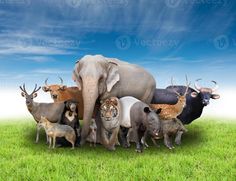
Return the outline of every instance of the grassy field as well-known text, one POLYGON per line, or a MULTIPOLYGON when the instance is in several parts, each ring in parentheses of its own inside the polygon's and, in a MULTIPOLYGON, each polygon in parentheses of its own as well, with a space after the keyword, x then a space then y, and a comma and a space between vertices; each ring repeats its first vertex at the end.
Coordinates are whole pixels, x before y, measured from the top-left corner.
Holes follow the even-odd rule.
POLYGON ((151 147, 147 149, 141 154, 136 154, 134 145, 129 149, 125 149, 118 147, 115 152, 110 152, 106 150, 100 145, 95 148, 90 148, 89 145, 73 150, 69 148, 60 148, 50 151, 45 143, 45 137, 42 130, 40 144, 35 144, 35 124, 33 120, 21 121, 23 120, 6 120, 0 122, 0 180, 113 180, 173 180, 236 180, 236 123, 222 122, 209 118, 196 121, 187 127, 189 131, 183 137, 183 142, 181 146, 170 151, 162 144, 160 148, 151 147))

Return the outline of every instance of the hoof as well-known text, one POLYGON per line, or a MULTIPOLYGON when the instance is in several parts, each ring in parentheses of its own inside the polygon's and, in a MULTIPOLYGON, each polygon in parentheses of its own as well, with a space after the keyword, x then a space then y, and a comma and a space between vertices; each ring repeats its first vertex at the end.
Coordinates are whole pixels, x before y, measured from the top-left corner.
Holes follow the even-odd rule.
POLYGON ((142 153, 142 150, 136 149, 135 151, 138 153, 142 153))
POLYGON ((176 145, 179 145, 177 146, 181 145, 181 142, 176 142, 176 145))
POLYGON ((171 150, 175 148, 174 146, 167 147, 169 148, 167 149, 171 150))
POLYGON ((130 144, 126 144, 122 146, 125 148, 130 148, 130 144))
POLYGON ((110 151, 115 151, 116 150, 115 147, 111 147, 113 148, 106 148, 110 151))
POLYGON ((85 140, 81 140, 80 143, 80 145, 84 145, 86 141, 85 140))

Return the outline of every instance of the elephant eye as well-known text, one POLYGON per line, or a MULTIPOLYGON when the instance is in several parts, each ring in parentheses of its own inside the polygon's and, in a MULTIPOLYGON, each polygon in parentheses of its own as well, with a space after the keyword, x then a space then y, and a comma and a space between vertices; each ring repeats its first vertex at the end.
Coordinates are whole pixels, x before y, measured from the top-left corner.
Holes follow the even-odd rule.
POLYGON ((79 82, 80 80, 81 82, 82 78, 79 74, 78 79, 79 82))

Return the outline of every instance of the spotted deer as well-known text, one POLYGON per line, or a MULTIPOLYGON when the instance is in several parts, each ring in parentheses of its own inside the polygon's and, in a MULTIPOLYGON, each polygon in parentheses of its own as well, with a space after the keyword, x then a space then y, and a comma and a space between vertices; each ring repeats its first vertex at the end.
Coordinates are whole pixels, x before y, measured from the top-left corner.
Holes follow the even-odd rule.
MULTIPOLYGON (((186 78, 186 84, 187 86, 184 94, 182 95, 177 92, 178 91, 173 90, 176 94, 178 99, 177 103, 172 105, 173 104, 150 104, 150 107, 155 110, 160 109, 162 110, 159 116, 161 120, 168 120, 177 118, 177 116, 181 114, 183 110, 186 105, 186 95, 187 95, 190 84, 191 83, 188 83, 187 75, 186 78)), ((172 86, 173 84, 173 77, 171 80, 172 86)))

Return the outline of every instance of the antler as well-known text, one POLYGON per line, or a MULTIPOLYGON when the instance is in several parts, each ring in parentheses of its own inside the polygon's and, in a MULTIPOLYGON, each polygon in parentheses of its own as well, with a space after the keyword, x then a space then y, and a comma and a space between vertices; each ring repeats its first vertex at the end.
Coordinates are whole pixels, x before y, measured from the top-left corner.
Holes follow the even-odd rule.
POLYGON ((174 90, 173 77, 171 77, 171 81, 172 87, 173 92, 175 92, 178 96, 182 96, 175 90, 174 90))
POLYGON ((185 75, 186 79, 186 86, 187 86, 186 90, 184 94, 185 97, 187 93, 190 85, 191 83, 192 82, 188 82, 188 78, 187 75, 185 75))
POLYGON ((63 86, 63 80, 60 76, 59 78, 61 82, 61 86, 63 86))
POLYGON ((48 80, 48 77, 45 81, 45 85, 48 86, 48 82, 47 84, 48 80))
POLYGON ((22 91, 23 92, 27 94, 28 94, 25 88, 25 82, 23 85, 23 89, 20 85, 19 87, 22 91))
POLYGON ((201 78, 196 80, 194 86, 195 84, 195 88, 199 91, 201 90, 201 86, 198 85, 198 81, 203 80, 201 78))
POLYGON ((35 84, 35 87, 32 93, 30 94, 33 94, 41 89, 41 87, 38 87, 37 89, 37 84, 35 84))
POLYGON ((211 83, 212 81, 215 85, 213 89, 212 87, 212 92, 215 92, 219 87, 217 83, 217 82, 212 80, 211 83))

